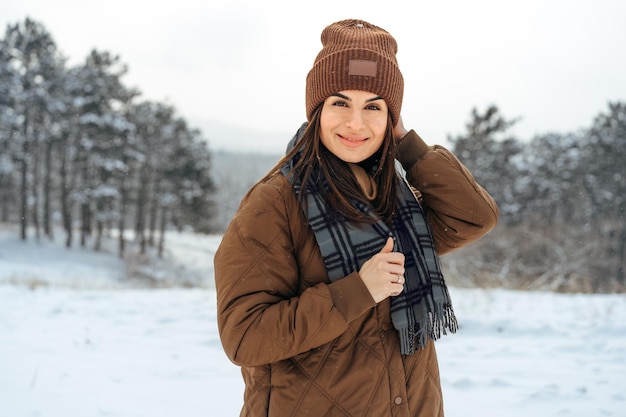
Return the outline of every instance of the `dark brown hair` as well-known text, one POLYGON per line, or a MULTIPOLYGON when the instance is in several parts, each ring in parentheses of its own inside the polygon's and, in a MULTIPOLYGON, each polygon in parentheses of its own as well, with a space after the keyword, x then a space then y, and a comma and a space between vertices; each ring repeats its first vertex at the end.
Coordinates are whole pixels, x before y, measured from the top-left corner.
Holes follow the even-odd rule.
MULTIPOLYGON (((395 164, 395 141, 393 137, 392 120, 389 114, 384 139, 379 150, 371 157, 359 164, 372 176, 377 186, 377 195, 374 201, 370 202, 363 193, 348 163, 337 157, 322 144, 320 137, 320 119, 322 106, 318 106, 312 114, 310 122, 293 148, 282 158, 271 172, 274 172, 299 153, 299 157, 292 168, 292 173, 304 184, 314 180, 320 175, 324 176, 330 188, 316 187, 331 210, 341 215, 351 222, 362 222, 371 223, 376 220, 363 214, 352 205, 351 201, 356 200, 368 205, 372 205, 374 210, 383 221, 390 225, 394 212, 397 190, 397 176, 395 164)), ((302 204, 306 204, 306 187, 302 187, 300 198, 302 204)))

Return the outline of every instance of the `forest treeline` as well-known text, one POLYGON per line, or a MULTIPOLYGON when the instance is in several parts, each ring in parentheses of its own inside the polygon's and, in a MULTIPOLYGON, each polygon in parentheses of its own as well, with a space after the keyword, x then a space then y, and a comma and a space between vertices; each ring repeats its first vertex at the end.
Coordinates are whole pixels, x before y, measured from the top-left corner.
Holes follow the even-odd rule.
POLYGON ((495 105, 482 112, 474 108, 464 134, 449 138, 455 153, 498 202, 501 213, 499 225, 489 236, 471 246, 442 259, 457 284, 561 291, 604 292, 621 292, 625 291, 626 225, 624 214, 626 199, 626 102, 612 102, 590 122, 589 127, 576 132, 540 134, 528 141, 521 141, 508 133, 518 119, 506 119, 495 105))
POLYGON ((192 128, 173 106, 160 102, 140 100, 140 92, 125 85, 122 78, 128 70, 117 55, 93 49, 81 65, 69 67, 50 34, 42 24, 29 18, 8 27, 0 43, 0 222, 20 222, 21 239, 27 239, 27 230, 33 230, 38 239, 43 235, 51 238, 57 224, 62 226, 66 246, 92 244, 96 250, 101 248, 103 236, 117 231, 119 254, 123 256, 129 239, 138 244, 141 254, 150 245, 162 252, 166 226, 189 227, 198 232, 208 232, 214 208, 211 197, 216 189, 211 177, 211 156, 206 141, 199 130, 192 128), (134 230, 131 239, 122 231, 134 230))
MULTIPOLYGON (((19 223, 21 236, 26 239, 28 230, 34 230, 37 237, 50 237, 59 225, 67 246, 89 244, 99 250, 104 236, 117 236, 119 256, 124 256, 129 241, 138 246, 141 253, 151 246, 163 251, 164 231, 170 228, 188 229, 199 233, 222 232, 227 225, 215 223, 215 218, 228 219, 229 215, 216 216, 220 207, 236 207, 245 190, 235 193, 236 173, 215 182, 210 149, 200 131, 191 127, 170 104, 141 100, 139 91, 126 87, 122 81, 127 67, 112 53, 93 50, 81 65, 68 67, 48 31, 38 22, 30 19, 8 26, 0 42, 0 222, 19 223), (220 194, 219 185, 231 191, 220 194)), ((464 133, 448 138, 453 151, 497 200, 501 211, 500 223, 485 239, 442 258, 447 277, 456 285, 594 292, 619 292, 625 290, 626 226, 624 211, 626 195, 626 102, 609 102, 585 128, 575 132, 539 134, 529 140, 521 140, 509 132, 518 120, 505 118, 495 104, 483 110, 472 109, 464 133)), ((247 187, 259 178, 240 178, 247 187)))

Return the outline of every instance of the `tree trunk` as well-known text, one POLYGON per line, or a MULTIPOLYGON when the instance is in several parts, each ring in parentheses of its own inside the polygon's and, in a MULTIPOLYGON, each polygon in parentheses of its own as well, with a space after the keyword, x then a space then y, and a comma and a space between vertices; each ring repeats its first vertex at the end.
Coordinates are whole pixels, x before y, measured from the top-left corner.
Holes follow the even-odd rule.
MULTIPOLYGON (((15 178, 12 173, 7 172, 6 175, 0 175, 0 222, 9 222, 9 214, 15 210, 14 204, 15 200, 14 196, 16 191, 14 187, 15 185, 15 178)), ((3 143, 2 154, 10 156, 9 143, 14 143, 15 139, 15 131, 11 128, 7 139, 3 143)))
POLYGON ((155 238, 157 223, 159 201, 160 187, 159 182, 156 178, 153 184, 152 191, 152 195, 150 208, 149 225, 149 237, 148 242, 150 246, 155 247, 155 238))
POLYGON ((21 204, 21 240, 27 240, 28 216, 28 185, 27 181, 28 177, 28 160, 30 149, 29 150, 28 129, 28 118, 25 114, 24 127, 24 133, 22 149, 21 170, 20 198, 21 204))
POLYGON ((44 205, 43 220, 43 225, 44 233, 51 241, 53 238, 53 232, 51 222, 51 206, 50 202, 51 200, 52 178, 52 155, 53 143, 51 139, 46 142, 44 171, 43 180, 43 200, 44 205))
POLYGON ((3 191, 0 195, 0 222, 9 222, 9 201, 11 193, 11 186, 10 179, 9 175, 0 175, 0 191, 3 191))
POLYGON ((618 234, 618 251, 617 256, 618 260, 617 275, 617 281, 622 285, 626 285, 626 278, 624 269, 626 265, 626 225, 622 225, 621 229, 621 233, 618 234))
POLYGON ((81 247, 86 247, 87 238, 91 233, 91 221, 90 196, 88 192, 89 176, 87 159, 86 155, 82 161, 82 168, 83 194, 83 198, 81 202, 81 234, 80 241, 81 247))
POLYGON ((160 234, 158 245, 158 257, 162 259, 163 257, 165 237, 165 230, 167 222, 167 207, 163 206, 161 209, 161 213, 160 226, 159 230, 160 234))
POLYGON ((128 171, 121 174, 119 187, 120 191, 120 201, 118 226, 119 232, 118 252, 120 258, 124 258, 126 245, 125 235, 124 234, 125 230, 126 218, 128 214, 129 194, 127 178, 132 178, 131 169, 127 163, 128 171))
POLYGON ((20 186, 21 208, 21 239, 26 241, 27 237, 28 217, 28 206, 27 175, 28 167, 26 153, 27 153, 28 145, 26 141, 24 145, 24 154, 21 161, 21 182, 20 186))
POLYGON ((66 135, 62 142, 60 151, 61 155, 60 174, 60 199, 63 225, 66 235, 65 247, 70 248, 72 244, 73 235, 72 230, 72 212, 71 205, 69 201, 69 194, 72 188, 68 183, 68 170, 69 172, 68 163, 69 139, 66 135))
POLYGON ((94 245, 94 250, 96 251, 100 251, 102 247, 102 238, 104 225, 102 220, 97 220, 96 223, 96 235, 94 245))
POLYGON ((146 222, 146 212, 149 199, 149 185, 151 181, 151 168, 145 164, 142 169, 142 174, 140 180, 140 186, 138 191, 138 195, 136 209, 136 238, 138 239, 140 246, 140 254, 146 254, 146 238, 145 234, 146 222))
POLYGON ((30 152, 32 159, 32 176, 31 193, 32 199, 31 212, 36 240, 39 241, 41 237, 40 210, 40 179, 41 175, 40 170, 40 151, 39 142, 37 138, 38 134, 37 128, 32 131, 33 138, 30 152))

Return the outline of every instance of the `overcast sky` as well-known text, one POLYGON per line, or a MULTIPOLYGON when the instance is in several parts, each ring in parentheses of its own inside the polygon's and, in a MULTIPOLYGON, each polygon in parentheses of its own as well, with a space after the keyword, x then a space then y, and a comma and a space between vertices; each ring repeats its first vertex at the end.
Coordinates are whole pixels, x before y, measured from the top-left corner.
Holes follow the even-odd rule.
POLYGON ((82 62, 92 48, 117 54, 130 67, 124 83, 140 90, 145 98, 171 103, 193 126, 201 128, 213 149, 282 152, 291 134, 305 118, 304 105, 305 77, 321 47, 320 33, 327 24, 346 18, 361 18, 388 30, 399 43, 398 60, 405 79, 403 119, 430 143, 445 143, 446 137, 463 133, 472 108, 496 104, 507 119, 522 118, 512 131, 521 139, 530 139, 535 133, 566 132, 590 126, 595 115, 606 110, 608 101, 626 101, 626 0, 452 0, 448 1, 338 0, 297 1, 293 0, 167 0, 19 0, 0 0, 0 24, 4 27, 30 17, 44 24, 71 65, 82 62), (243 129, 264 132, 264 134, 242 134, 243 129), (223 134, 224 125, 230 126, 232 135, 223 134))

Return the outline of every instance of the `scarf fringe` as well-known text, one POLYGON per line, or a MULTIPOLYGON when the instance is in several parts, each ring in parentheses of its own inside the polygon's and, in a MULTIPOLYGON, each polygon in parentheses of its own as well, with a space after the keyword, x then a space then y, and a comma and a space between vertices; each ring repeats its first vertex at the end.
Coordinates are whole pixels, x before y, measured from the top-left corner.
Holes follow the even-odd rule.
POLYGON ((458 322, 451 305, 436 304, 436 314, 429 313, 428 316, 414 326, 407 326, 397 329, 399 333, 401 348, 401 353, 405 355, 411 355, 421 348, 427 347, 428 339, 435 341, 441 338, 441 336, 449 333, 456 333, 458 329, 458 322))

